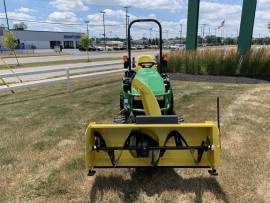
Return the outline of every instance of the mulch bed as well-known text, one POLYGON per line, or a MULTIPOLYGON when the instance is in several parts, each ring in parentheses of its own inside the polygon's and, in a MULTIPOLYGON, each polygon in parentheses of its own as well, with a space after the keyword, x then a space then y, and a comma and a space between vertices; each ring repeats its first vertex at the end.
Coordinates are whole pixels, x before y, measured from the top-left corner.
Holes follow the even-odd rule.
POLYGON ((253 84, 270 83, 270 77, 253 78, 245 77, 227 76, 223 76, 205 75, 195 75, 180 73, 169 73, 170 79, 173 80, 187 81, 202 82, 208 82, 223 83, 227 83, 246 84, 253 84))

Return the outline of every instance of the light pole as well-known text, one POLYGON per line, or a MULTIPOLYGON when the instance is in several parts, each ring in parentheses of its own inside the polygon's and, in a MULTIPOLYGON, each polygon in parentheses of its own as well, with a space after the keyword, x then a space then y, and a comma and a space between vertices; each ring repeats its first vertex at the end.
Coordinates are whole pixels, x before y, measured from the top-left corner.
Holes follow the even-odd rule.
POLYGON ((104 11, 99 12, 103 15, 103 22, 104 32, 103 36, 104 34, 104 42, 105 52, 107 50, 106 47, 106 34, 105 21, 105 13, 107 12, 104 11))
POLYGON ((149 29, 150 33, 150 40, 152 37, 152 32, 153 28, 151 28, 149 29))
POLYGON ((208 24, 202 24, 202 43, 204 43, 204 39, 205 31, 205 26, 208 24))
POLYGON ((217 45, 217 27, 215 27, 215 45, 217 45))
POLYGON ((127 18, 128 24, 129 26, 130 20, 130 16, 128 14, 127 18))
POLYGON ((89 20, 87 20, 85 21, 87 28, 87 34, 89 38, 89 27, 88 29, 89 20))
MULTIPOLYGON (((128 30, 129 21, 128 10, 130 7, 129 6, 125 6, 127 7, 123 7, 125 8, 126 18, 126 46, 127 44, 128 45, 128 30)), ((127 45, 127 48, 128 50, 128 48, 129 47, 127 45)))
POLYGON ((4 4, 5 13, 6 17, 6 21, 8 30, 9 30, 9 22, 7 13, 6 4, 5 0, 3 0, 4 4))
POLYGON ((182 26, 184 25, 180 24, 180 44, 182 44, 182 26))

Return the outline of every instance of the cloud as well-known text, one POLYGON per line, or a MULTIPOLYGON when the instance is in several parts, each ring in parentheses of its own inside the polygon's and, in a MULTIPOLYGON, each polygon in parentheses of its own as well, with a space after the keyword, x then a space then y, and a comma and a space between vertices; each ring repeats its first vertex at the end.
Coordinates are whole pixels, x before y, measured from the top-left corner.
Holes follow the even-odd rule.
POLYGON ((57 12, 54 12, 50 14, 49 13, 48 20, 52 22, 67 23, 77 23, 78 20, 76 16, 73 12, 61 12, 55 11, 57 12))
POLYGON ((35 12, 36 10, 35 9, 31 9, 26 7, 21 7, 17 9, 14 10, 17 12, 26 13, 35 12))
POLYGON ((58 9, 58 10, 69 11, 84 11, 88 10, 88 6, 81 0, 54 0, 49 3, 49 4, 58 9))
MULTIPOLYGON (((18 19, 31 20, 35 19, 33 16, 26 13, 20 12, 7 12, 8 16, 11 20, 14 19, 18 19)), ((5 13, 0 13, 0 17, 3 18, 5 18, 5 13)))

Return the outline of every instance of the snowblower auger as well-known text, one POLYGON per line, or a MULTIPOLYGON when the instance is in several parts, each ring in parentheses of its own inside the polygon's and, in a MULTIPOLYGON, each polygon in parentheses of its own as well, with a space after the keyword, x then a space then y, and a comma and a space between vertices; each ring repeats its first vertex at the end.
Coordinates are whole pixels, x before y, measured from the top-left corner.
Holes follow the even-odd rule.
MULTIPOLYGON (((164 62, 160 56, 159 68, 150 56, 146 56, 137 58, 142 62, 137 63, 136 72, 131 70, 131 62, 128 58, 129 71, 125 75, 129 80, 130 84, 130 88, 124 88, 125 93, 132 95, 125 98, 125 102, 122 107, 129 117, 134 117, 131 120, 127 119, 121 124, 102 124, 90 123, 86 131, 85 157, 86 165, 90 176, 95 174, 94 168, 127 168, 150 167, 194 168, 210 168, 209 173, 212 175, 217 175, 216 169, 220 163, 220 149, 219 128, 215 122, 208 121, 204 123, 186 123, 180 122, 178 116, 172 114, 169 110, 173 105, 167 101, 167 109, 164 110, 161 103, 166 103, 159 101, 160 94, 163 93, 163 99, 170 100, 170 97, 166 98, 165 94, 172 94, 171 87, 166 87, 168 84, 168 78, 163 76, 163 68, 161 67, 164 62), (139 98, 143 108, 139 112, 134 108, 129 106, 132 102, 127 101, 135 95, 139 98), (153 82, 150 85, 149 81, 153 82)), ((158 21, 150 19, 134 20, 129 26, 129 40, 130 38, 130 28, 133 23, 149 21, 158 23, 160 29, 160 33, 162 33, 161 27, 158 21)), ((162 34, 160 37, 162 42, 162 34)))

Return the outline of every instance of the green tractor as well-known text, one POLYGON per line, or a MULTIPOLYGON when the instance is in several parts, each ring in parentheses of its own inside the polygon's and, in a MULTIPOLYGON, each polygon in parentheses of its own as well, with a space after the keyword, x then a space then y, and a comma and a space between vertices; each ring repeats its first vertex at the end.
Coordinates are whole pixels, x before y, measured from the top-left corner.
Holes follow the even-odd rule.
POLYGON ((160 23, 156 20, 152 19, 140 19, 134 21, 129 25, 128 32, 128 56, 124 56, 124 68, 129 69, 125 72, 125 76, 123 77, 122 86, 120 92, 120 115, 115 117, 114 120, 115 123, 125 123, 130 122, 138 115, 145 115, 145 111, 143 105, 140 94, 136 89, 132 87, 132 80, 137 79, 145 83, 155 96, 158 102, 162 115, 174 115, 173 104, 173 93, 168 75, 165 73, 165 69, 167 66, 167 62, 163 54, 162 48, 163 48, 162 32, 162 28, 160 23), (131 41, 130 30, 133 24, 138 22, 152 22, 156 23, 159 27, 159 56, 154 59, 154 57, 150 55, 142 55, 138 56, 136 62, 134 57, 131 62, 131 41))
POLYGON ((156 168, 161 167, 184 168, 210 168, 209 173, 212 175, 217 175, 216 169, 220 164, 220 141, 218 125, 212 121, 207 121, 203 123, 184 123, 183 120, 174 114, 173 105, 173 94, 169 78, 164 72, 167 63, 162 53, 162 28, 158 21, 152 19, 134 20, 129 26, 128 33, 128 48, 129 56, 125 58, 125 66, 128 70, 125 72, 120 93, 120 115, 114 119, 115 124, 98 124, 92 121, 88 126, 85 135, 85 160, 86 166, 89 171, 88 175, 93 176, 95 173, 95 168, 156 168), (144 55, 138 57, 136 61, 131 62, 131 54, 130 27, 137 22, 153 22, 157 23, 160 29, 160 47, 159 60, 154 60, 153 56, 144 55))

